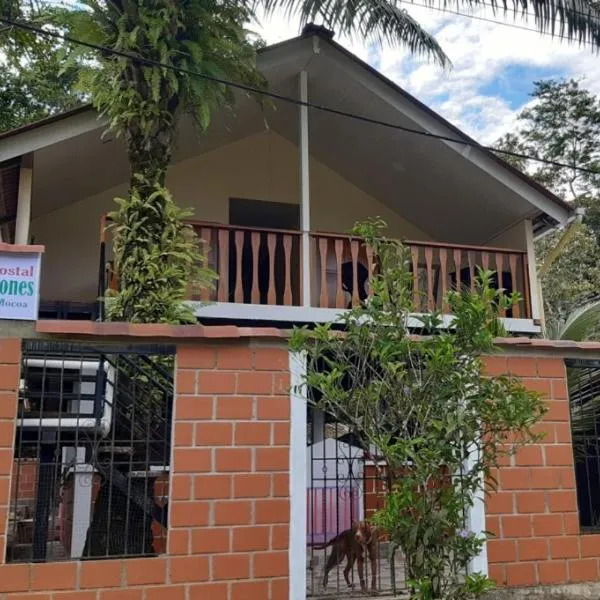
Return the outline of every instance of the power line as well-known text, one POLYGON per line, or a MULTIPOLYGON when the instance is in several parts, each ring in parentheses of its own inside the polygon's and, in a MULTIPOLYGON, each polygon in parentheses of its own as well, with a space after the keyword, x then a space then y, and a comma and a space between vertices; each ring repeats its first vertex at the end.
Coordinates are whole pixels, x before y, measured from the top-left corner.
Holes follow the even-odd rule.
POLYGON ((459 139, 408 127, 398 124, 352 113, 324 105, 302 100, 267 90, 262 90, 249 85, 228 80, 197 71, 142 57, 127 51, 115 49, 91 42, 87 42, 79 39, 27 23, 12 20, 4 17, 0 17, 0 23, 26 31, 60 40, 67 43, 89 48, 105 55, 109 54, 132 60, 142 65, 162 68, 200 78, 247 92, 285 102, 354 120, 429 138, 488 151, 525 160, 529 160, 561 168, 565 168, 594 175, 600 175, 600 171, 595 170, 532 156, 517 152, 486 146, 470 139, 459 139))

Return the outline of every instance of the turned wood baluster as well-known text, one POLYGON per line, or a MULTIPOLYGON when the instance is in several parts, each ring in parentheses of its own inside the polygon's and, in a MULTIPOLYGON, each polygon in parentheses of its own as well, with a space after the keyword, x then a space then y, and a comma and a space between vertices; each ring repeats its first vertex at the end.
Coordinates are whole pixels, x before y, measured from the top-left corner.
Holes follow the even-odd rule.
POLYGON ((260 303, 260 296, 258 276, 260 241, 260 233, 253 231, 251 233, 252 268, 252 278, 251 301, 254 305, 260 303))
POLYGON ((342 285, 342 270, 343 248, 344 240, 340 239, 336 239, 334 244, 336 263, 336 293, 335 308, 343 308, 345 303, 345 297, 342 285))
MULTIPOLYGON (((495 252, 495 259, 497 275, 498 283, 498 289, 503 288, 503 276, 502 278, 503 272, 503 254, 499 252, 495 252)), ((506 317, 506 310, 500 310, 500 317, 506 317)), ((506 293, 506 289, 502 293, 504 296, 506 293)))
POLYGON ((326 270, 327 264, 328 239, 324 237, 320 237, 318 241, 320 262, 320 294, 319 307, 328 307, 329 302, 327 284, 327 274, 326 270))
POLYGON ((462 255, 460 249, 455 249, 453 253, 453 257, 455 266, 455 280, 456 290, 460 292, 462 291, 461 279, 461 275, 462 255))
POLYGON ((244 242, 244 231, 236 231, 235 234, 236 260, 236 279, 234 297, 235 303, 244 303, 244 297, 242 279, 242 262, 244 242))
MULTIPOLYGON (((512 291, 515 292, 519 291, 517 283, 517 261, 518 257, 514 254, 509 254, 509 262, 511 277, 512 287, 512 291)), ((513 318, 520 318, 520 305, 524 298, 512 307, 513 311, 513 318)))
POLYGON ((360 303, 360 299, 358 287, 358 262, 359 244, 358 240, 351 239, 350 243, 350 247, 352 260, 353 278, 352 302, 352 306, 358 306, 360 303))
MULTIPOLYGON (((211 258, 210 256, 212 243, 212 230, 209 228, 203 227, 200 232, 203 243, 203 251, 206 258, 206 263, 209 267, 211 258)), ((200 290, 200 299, 203 301, 208 301, 210 298, 210 291, 208 286, 203 286, 200 290)))
POLYGON ((373 249, 370 245, 366 245, 366 253, 368 265, 368 295, 369 299, 373 294, 372 287, 372 281, 374 273, 374 253, 373 249))
POLYGON ((292 238, 291 234, 283 234, 284 259, 285 269, 285 283, 283 301, 284 305, 288 306, 292 305, 293 298, 291 280, 291 260, 292 238))
POLYGON ((414 310, 419 313, 420 309, 419 284, 419 247, 414 245, 411 249, 412 266, 413 274, 413 298, 414 310))
POLYGON ((476 275, 475 266, 475 259, 473 251, 468 251, 467 256, 469 267, 470 290, 473 292, 475 291, 475 279, 476 275))
POLYGON ((218 288, 218 301, 223 302, 229 302, 228 291, 229 279, 228 275, 229 257, 229 231, 225 229, 220 229, 218 232, 218 244, 219 266, 218 273, 219 277, 218 288))
POLYGON ((433 248, 429 247, 425 247, 425 255, 427 275, 427 304, 429 312, 433 311, 434 307, 433 284, 433 271, 432 267, 433 253, 433 248))
POLYGON ((447 312, 447 304, 446 300, 447 290, 447 248, 440 248, 439 253, 440 258, 441 274, 441 292, 442 296, 441 301, 441 309, 443 313, 447 312))
POLYGON ((484 270, 489 270, 489 264, 490 256, 488 252, 482 252, 481 251, 483 271, 484 270))
POLYGON ((527 254, 522 254, 521 256, 523 272, 523 278, 524 286, 523 290, 524 304, 525 318, 532 318, 533 315, 532 310, 532 304, 530 294, 530 287, 531 283, 529 275, 528 262, 527 254))
POLYGON ((267 301, 268 305, 276 305, 275 273, 275 257, 277 237, 275 233, 267 233, 267 243, 269 258, 269 279, 267 301))

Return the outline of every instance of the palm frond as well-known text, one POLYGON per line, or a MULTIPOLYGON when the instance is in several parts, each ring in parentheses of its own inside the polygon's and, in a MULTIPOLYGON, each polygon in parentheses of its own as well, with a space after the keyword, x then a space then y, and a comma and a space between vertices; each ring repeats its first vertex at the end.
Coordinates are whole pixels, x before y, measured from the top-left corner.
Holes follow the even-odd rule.
POLYGON ((548 323, 546 327, 546 337, 550 339, 562 340, 581 341, 587 339, 592 332, 600 323, 600 300, 596 300, 585 305, 574 311, 565 321, 548 323))
POLYGON ((374 41, 380 45, 385 42, 394 46, 405 46, 414 54, 423 56, 446 68, 451 66, 450 60, 433 36, 426 31, 396 0, 300 0, 262 0, 261 4, 267 15, 281 8, 289 17, 298 16, 302 26, 310 22, 318 23, 333 30, 339 35, 354 35, 366 40, 374 41))

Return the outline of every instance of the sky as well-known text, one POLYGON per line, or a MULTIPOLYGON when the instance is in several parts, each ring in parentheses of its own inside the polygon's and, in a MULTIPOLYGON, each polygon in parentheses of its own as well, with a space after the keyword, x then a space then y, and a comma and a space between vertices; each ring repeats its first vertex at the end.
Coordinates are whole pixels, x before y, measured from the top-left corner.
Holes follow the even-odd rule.
MULTIPOLYGON (((561 39, 539 34, 531 17, 526 21, 493 13, 489 8, 470 9, 466 6, 459 9, 461 13, 504 23, 498 24, 418 6, 419 5, 406 3, 406 10, 430 33, 434 35, 454 65, 449 71, 420 59, 416 59, 403 49, 370 45, 361 40, 335 37, 337 41, 483 144, 492 144, 506 132, 514 130, 516 123, 516 115, 529 103, 534 81, 546 78, 577 78, 582 80, 582 85, 594 93, 600 94, 600 56, 594 54, 588 45, 569 44, 561 39)), ((276 15, 263 22, 258 31, 269 44, 295 37, 299 32, 298 21, 276 15)))

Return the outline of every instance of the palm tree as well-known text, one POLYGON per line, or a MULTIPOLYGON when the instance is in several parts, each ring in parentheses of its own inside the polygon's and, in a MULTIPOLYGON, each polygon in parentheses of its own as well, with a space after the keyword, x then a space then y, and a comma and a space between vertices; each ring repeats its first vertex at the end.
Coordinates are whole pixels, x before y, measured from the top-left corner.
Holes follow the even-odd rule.
POLYGON ((545 335, 548 339, 555 340, 584 341, 589 340, 591 336, 598 333, 598 327, 600 324, 600 300, 596 299, 591 301, 575 310, 563 320, 557 320, 549 321, 546 325, 545 335))

